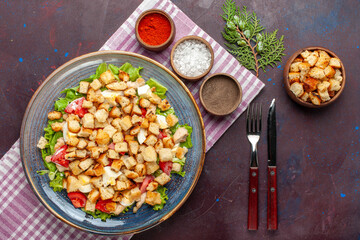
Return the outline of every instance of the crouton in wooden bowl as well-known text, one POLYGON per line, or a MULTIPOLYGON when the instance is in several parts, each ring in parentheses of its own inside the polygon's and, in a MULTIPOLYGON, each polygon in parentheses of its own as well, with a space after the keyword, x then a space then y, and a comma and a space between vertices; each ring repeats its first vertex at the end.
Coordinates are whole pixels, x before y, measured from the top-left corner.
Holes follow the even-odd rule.
POLYGON ((283 76, 285 88, 290 98, 300 105, 311 108, 317 108, 326 106, 334 102, 341 94, 345 86, 345 69, 339 57, 334 53, 328 49, 321 47, 308 47, 297 50, 288 60, 284 69, 283 76))

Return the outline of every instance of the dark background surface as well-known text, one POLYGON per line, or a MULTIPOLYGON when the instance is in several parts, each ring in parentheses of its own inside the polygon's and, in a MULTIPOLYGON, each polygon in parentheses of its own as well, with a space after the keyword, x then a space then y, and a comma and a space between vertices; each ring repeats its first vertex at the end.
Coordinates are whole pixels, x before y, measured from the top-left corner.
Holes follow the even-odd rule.
MULTIPOLYGON (((134 236, 133 239, 238 239, 360 239, 360 155, 360 86, 358 76, 360 49, 359 1, 292 1, 278 0, 274 1, 236 1, 247 6, 249 10, 255 10, 262 24, 269 30, 279 29, 279 34, 285 35, 285 56, 282 63, 265 73, 261 72, 259 77, 266 85, 255 101, 263 103, 264 113, 272 98, 277 98, 278 142, 279 230, 275 232, 267 232, 266 227, 266 162, 267 156, 266 135, 263 131, 259 146, 260 183, 259 201, 259 231, 253 232, 246 231, 248 175, 250 148, 245 132, 245 115, 240 117, 207 154, 203 171, 195 190, 182 208, 169 219, 155 228, 134 236), (282 71, 286 60, 298 48, 317 45, 332 49, 341 59, 345 66, 347 79, 346 87, 341 97, 332 105, 323 109, 306 109, 297 105, 287 96, 282 83, 282 71)), ((28 102, 36 89, 54 69, 76 56, 98 50, 142 1, 20 1, 1 0, 0 8, 0 158, 19 137, 21 121, 28 102)), ((224 25, 220 16, 222 1, 206 0, 173 0, 175 4, 220 44, 224 42, 220 33, 224 25)))

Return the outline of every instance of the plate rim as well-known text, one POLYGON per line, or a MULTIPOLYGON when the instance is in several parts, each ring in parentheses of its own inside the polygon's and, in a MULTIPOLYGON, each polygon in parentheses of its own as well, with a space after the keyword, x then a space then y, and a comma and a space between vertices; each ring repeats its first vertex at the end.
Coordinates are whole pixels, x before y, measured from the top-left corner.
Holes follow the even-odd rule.
POLYGON ((37 89, 27 105, 22 121, 20 133, 20 153, 21 161, 26 178, 31 188, 36 196, 47 210, 60 220, 77 229, 88 232, 105 235, 125 235, 138 233, 152 228, 171 217, 187 200, 193 191, 200 177, 204 165, 206 149, 206 139, 204 123, 200 110, 194 98, 189 90, 183 82, 169 69, 162 64, 148 57, 135 53, 126 51, 114 50, 106 50, 104 51, 98 51, 85 54, 72 59, 63 64, 51 73, 37 89), (28 168, 25 164, 25 161, 23 156, 24 152, 24 148, 23 137, 25 133, 25 127, 31 106, 41 90, 55 75, 68 66, 78 61, 86 59, 86 58, 101 55, 112 55, 110 54, 121 55, 126 55, 139 58, 154 64, 172 76, 186 92, 190 98, 198 114, 201 126, 203 141, 201 155, 200 164, 193 181, 189 189, 182 200, 171 210, 165 215, 157 221, 150 225, 133 230, 116 233, 101 231, 81 227, 64 218, 54 210, 50 206, 40 195, 29 176, 30 172, 28 168))

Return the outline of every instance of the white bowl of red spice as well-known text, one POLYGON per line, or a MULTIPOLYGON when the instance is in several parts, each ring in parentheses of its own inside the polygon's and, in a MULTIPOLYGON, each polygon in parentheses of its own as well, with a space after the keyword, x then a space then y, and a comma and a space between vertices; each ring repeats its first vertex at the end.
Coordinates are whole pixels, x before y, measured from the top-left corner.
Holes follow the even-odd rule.
POLYGON ((211 69, 213 65, 214 59, 214 55, 213 50, 211 46, 207 41, 200 37, 191 35, 182 38, 176 42, 172 49, 171 54, 171 65, 176 74, 183 78, 191 81, 195 81, 199 80, 203 77, 208 74, 211 69))
POLYGON ((159 9, 151 9, 142 13, 139 17, 136 22, 135 29, 136 37, 141 46, 148 50, 157 52, 161 51, 165 49, 173 42, 176 32, 174 23, 171 17, 165 12, 159 9))

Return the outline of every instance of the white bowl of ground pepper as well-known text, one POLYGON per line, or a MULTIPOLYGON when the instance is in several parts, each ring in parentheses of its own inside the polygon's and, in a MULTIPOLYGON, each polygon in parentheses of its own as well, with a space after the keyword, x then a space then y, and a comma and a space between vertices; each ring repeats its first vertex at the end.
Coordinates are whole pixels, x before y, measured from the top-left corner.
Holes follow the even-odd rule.
POLYGON ((208 74, 211 69, 213 65, 214 60, 214 56, 213 49, 207 41, 200 37, 191 35, 184 37, 177 41, 172 49, 171 54, 171 65, 176 74, 183 78, 191 81, 195 81, 199 80, 203 77, 208 74))

